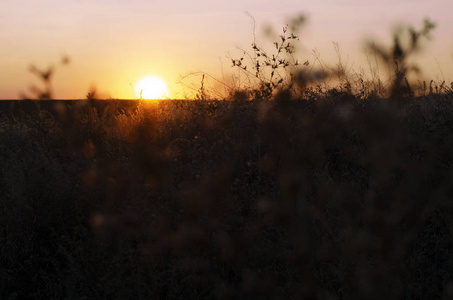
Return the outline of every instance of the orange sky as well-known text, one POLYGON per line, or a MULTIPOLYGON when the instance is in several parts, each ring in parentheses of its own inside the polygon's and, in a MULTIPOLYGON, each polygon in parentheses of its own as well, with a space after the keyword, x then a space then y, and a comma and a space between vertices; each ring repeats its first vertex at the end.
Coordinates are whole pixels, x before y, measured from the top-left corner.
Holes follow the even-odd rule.
MULTIPOLYGON (((54 97, 62 99, 82 99, 93 86, 106 97, 121 98, 135 98, 131 86, 147 75, 157 75, 168 82, 172 98, 184 98, 182 86, 177 83, 179 76, 202 70, 224 81, 232 70, 228 54, 237 58, 240 54, 236 47, 249 49, 252 38, 252 23, 245 10, 255 17, 257 25, 257 41, 264 44, 267 40, 261 33, 264 26, 271 25, 278 31, 292 17, 302 13, 310 18, 300 36, 299 59, 313 61, 311 51, 316 48, 326 62, 335 62, 335 53, 331 41, 339 42, 344 58, 356 73, 367 66, 362 52, 364 39, 371 38, 389 43, 391 30, 396 23, 412 24, 418 28, 426 16, 437 23, 433 41, 426 45, 423 55, 418 60, 427 78, 453 80, 453 19, 451 15, 453 4, 451 0, 418 1, 376 0, 325 0, 309 1, 297 0, 263 1, 251 0, 207 1, 91 0, 66 1, 60 0, 0 0, 0 99, 18 99, 21 93, 31 94, 28 86, 42 84, 28 70, 31 63, 40 69, 58 63, 61 56, 66 55, 71 59, 70 65, 57 67, 53 81, 54 97)), ((191 76, 196 82, 201 77, 191 76)))

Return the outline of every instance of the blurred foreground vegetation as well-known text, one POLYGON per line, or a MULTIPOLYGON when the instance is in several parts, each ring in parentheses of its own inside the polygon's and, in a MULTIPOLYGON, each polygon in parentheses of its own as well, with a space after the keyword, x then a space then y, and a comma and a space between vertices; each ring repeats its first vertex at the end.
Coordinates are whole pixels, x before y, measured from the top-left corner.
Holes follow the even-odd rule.
POLYGON ((453 97, 451 93, 389 99, 357 96, 346 92, 332 90, 324 93, 313 93, 305 100, 289 99, 290 95, 282 93, 273 101, 121 101, 117 100, 49 101, 5 101, 0 103, 0 295, 1 299, 198 299, 207 298, 230 299, 446 299, 453 296, 453 132, 453 97))

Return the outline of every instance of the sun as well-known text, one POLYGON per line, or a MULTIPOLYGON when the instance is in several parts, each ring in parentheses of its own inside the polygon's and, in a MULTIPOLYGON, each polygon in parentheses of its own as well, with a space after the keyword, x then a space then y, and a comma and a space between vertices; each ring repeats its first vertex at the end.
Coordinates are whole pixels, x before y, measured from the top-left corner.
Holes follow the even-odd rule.
POLYGON ((154 76, 148 76, 141 78, 135 86, 135 91, 137 96, 144 99, 161 99, 168 98, 168 87, 166 83, 161 78, 154 76))

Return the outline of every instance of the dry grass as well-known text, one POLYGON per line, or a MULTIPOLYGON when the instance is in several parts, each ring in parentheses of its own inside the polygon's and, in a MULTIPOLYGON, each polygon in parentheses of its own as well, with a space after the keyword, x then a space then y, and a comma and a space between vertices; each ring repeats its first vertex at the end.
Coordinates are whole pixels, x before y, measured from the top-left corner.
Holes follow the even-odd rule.
POLYGON ((236 298, 283 298, 382 299, 383 292, 388 299, 435 299, 446 295, 445 287, 453 275, 452 252, 452 146, 453 107, 451 95, 435 95, 390 103, 384 99, 361 100, 345 92, 316 95, 318 101, 288 101, 282 94, 278 101, 163 101, 157 104, 135 101, 60 101, 3 103, 4 118, 0 126, 1 250, 0 294, 2 298, 236 298))

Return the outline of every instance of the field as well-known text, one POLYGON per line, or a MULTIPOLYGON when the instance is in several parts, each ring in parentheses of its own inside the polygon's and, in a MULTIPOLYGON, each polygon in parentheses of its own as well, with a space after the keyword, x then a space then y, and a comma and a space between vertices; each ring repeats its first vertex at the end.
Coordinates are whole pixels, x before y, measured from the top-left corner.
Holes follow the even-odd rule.
POLYGON ((384 99, 372 96, 362 99, 351 94, 333 90, 310 99, 289 100, 283 95, 272 101, 122 101, 116 100, 44 101, 1 101, 0 142, 0 299, 206 299, 450 299, 453 295, 453 130, 453 97, 451 93, 384 99))

